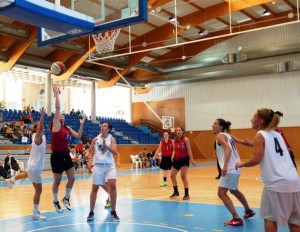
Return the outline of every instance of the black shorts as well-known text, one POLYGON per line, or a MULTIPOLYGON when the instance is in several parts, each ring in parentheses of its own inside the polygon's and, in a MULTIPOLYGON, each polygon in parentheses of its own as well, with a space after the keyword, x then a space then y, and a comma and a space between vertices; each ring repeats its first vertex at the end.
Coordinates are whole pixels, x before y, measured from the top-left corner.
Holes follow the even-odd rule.
POLYGON ((160 166, 161 169, 166 170, 171 170, 172 164, 171 156, 162 156, 160 166))
POLYGON ((67 170, 68 170, 73 167, 73 163, 71 158, 69 152, 63 152, 65 153, 59 152, 52 152, 50 159, 51 163, 52 171, 54 173, 62 173, 67 170))
POLYGON ((180 170, 180 168, 185 166, 189 167, 189 158, 187 155, 186 157, 178 159, 173 159, 172 167, 178 170, 180 170))

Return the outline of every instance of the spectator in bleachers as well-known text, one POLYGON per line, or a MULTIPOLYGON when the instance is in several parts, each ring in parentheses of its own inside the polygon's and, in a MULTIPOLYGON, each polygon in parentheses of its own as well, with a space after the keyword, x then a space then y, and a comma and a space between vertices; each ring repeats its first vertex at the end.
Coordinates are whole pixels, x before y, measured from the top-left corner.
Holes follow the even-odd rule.
POLYGON ((33 121, 33 116, 31 112, 30 111, 27 117, 26 115, 26 118, 24 122, 25 123, 32 123, 33 121))
POLYGON ((13 130, 11 125, 10 124, 6 124, 5 135, 3 135, 7 138, 13 138, 13 130))
POLYGON ((90 147, 90 143, 88 141, 85 146, 85 150, 87 151, 90 147))
POLYGON ((72 144, 68 144, 68 150, 70 150, 74 148, 75 150, 75 146, 72 144))
POLYGON ((22 130, 23 130, 25 125, 24 121, 20 121, 19 124, 19 125, 21 129, 22 130))
POLYGON ((17 171, 19 170, 19 166, 18 162, 12 155, 11 151, 9 149, 7 152, 7 155, 4 161, 4 167, 7 172, 12 168, 13 170, 17 171))
POLYGON ((138 154, 138 155, 142 162, 142 166, 143 168, 147 168, 148 166, 147 150, 147 149, 148 148, 144 148, 144 150, 138 154))
POLYGON ((82 152, 84 148, 82 141, 81 139, 78 144, 77 143, 75 150, 76 148, 76 153, 82 154, 82 152))
POLYGON ((83 110, 81 110, 79 116, 82 117, 83 117, 84 113, 83 110))
POLYGON ((153 158, 155 154, 156 150, 152 151, 148 153, 147 154, 147 158, 149 162, 151 168, 152 167, 156 167, 156 159, 153 159, 153 158))
POLYGON ((87 151, 89 150, 84 150, 82 161, 83 165, 85 165, 85 166, 89 173, 92 173, 92 167, 94 166, 90 165, 89 164, 89 159, 90 159, 87 151))
POLYGON ((32 105, 31 107, 31 111, 30 109, 31 114, 37 113, 36 112, 33 107, 32 105))
POLYGON ((24 110, 29 113, 31 109, 30 103, 29 105, 24 107, 24 110))
POLYGON ((70 116, 72 116, 76 115, 75 110, 73 108, 70 112, 70 116))
POLYGON ((78 160, 76 154, 76 150, 73 148, 71 148, 70 151, 70 156, 72 160, 75 170, 76 171, 77 170, 79 165, 78 164, 78 160))
POLYGON ((29 128, 26 126, 24 126, 22 131, 22 135, 23 134, 27 137, 29 137, 29 128))
POLYGON ((12 137, 15 139, 20 139, 22 136, 22 132, 24 131, 22 131, 20 126, 19 125, 17 126, 16 127, 13 132, 12 137))
POLYGON ((4 136, 6 128, 6 124, 2 124, 1 126, 0 124, 0 130, 1 134, 3 134, 4 136))
POLYGON ((81 113, 82 112, 78 109, 75 114, 77 116, 79 116, 81 113))
POLYGON ((23 115, 20 116, 20 120, 27 124, 31 124, 33 121, 33 117, 31 112, 29 112, 28 115, 21 114, 23 115))
POLYGON ((8 179, 8 174, 5 168, 4 168, 2 160, 0 158, 0 177, 1 175, 4 179, 8 179))

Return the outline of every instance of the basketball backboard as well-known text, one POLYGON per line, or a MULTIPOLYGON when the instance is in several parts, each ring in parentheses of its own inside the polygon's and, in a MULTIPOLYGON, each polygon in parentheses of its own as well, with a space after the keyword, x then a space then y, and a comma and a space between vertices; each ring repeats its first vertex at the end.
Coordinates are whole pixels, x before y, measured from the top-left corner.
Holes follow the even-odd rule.
POLYGON ((60 9, 60 13, 62 14, 62 18, 66 15, 70 15, 78 19, 93 23, 94 27, 93 29, 88 31, 84 30, 77 30, 75 26, 73 30, 67 30, 66 32, 62 32, 62 30, 56 30, 50 29, 45 26, 39 27, 38 38, 38 45, 43 46, 48 44, 52 44, 74 39, 81 37, 85 37, 98 32, 106 31, 117 28, 122 28, 122 27, 147 21, 147 1, 143 0, 42 0, 54 5, 54 9, 60 9))

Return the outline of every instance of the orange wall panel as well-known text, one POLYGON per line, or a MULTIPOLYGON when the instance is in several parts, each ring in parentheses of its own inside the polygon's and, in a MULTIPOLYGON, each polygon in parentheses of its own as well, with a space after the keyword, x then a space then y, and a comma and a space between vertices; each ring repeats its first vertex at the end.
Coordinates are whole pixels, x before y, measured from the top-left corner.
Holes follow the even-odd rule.
MULTIPOLYGON (((161 116, 170 116, 174 117, 175 121, 175 127, 178 126, 185 128, 185 106, 183 97, 178 99, 174 99, 157 101, 153 101, 147 102, 147 103, 157 115, 161 118, 163 117, 161 116)), ((136 126, 141 125, 140 120, 141 119, 146 119, 151 121, 156 125, 159 127, 162 127, 162 124, 146 105, 142 102, 136 102, 138 103, 133 103, 132 107, 133 113, 133 124, 136 126)))

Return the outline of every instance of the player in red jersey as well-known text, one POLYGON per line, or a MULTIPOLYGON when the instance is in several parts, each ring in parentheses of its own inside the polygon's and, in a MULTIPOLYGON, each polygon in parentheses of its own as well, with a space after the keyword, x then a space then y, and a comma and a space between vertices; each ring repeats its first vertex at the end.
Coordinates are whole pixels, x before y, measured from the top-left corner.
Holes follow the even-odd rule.
POLYGON ((176 177, 180 169, 181 173, 181 177, 184 185, 185 193, 183 199, 184 200, 188 200, 190 199, 189 194, 189 192, 187 176, 189 164, 191 161, 191 164, 195 166, 196 162, 194 161, 189 139, 188 138, 184 136, 184 131, 181 127, 177 127, 176 130, 176 136, 173 142, 173 146, 174 148, 172 156, 172 162, 173 162, 171 170, 171 178, 173 186, 174 191, 170 198, 175 198, 179 196, 179 194, 176 177))
POLYGON ((51 164, 54 180, 52 188, 53 196, 54 198, 53 203, 55 208, 57 212, 61 213, 64 211, 60 206, 58 198, 58 192, 62 177, 62 174, 65 170, 68 180, 66 186, 66 190, 64 198, 63 197, 62 202, 68 210, 71 210, 70 201, 70 195, 75 179, 75 171, 70 155, 69 156, 68 142, 71 137, 72 136, 76 138, 81 138, 83 130, 83 125, 86 119, 85 114, 80 121, 80 125, 79 130, 80 131, 76 132, 68 126, 64 125, 65 117, 60 111, 60 101, 59 97, 60 91, 59 87, 53 84, 53 89, 55 100, 55 106, 56 110, 51 124, 52 138, 51 148, 52 152, 51 157, 51 164))
POLYGON ((169 134, 168 132, 164 132, 163 136, 164 138, 165 139, 161 140, 158 148, 155 153, 155 154, 152 159, 154 160, 157 159, 159 153, 161 152, 162 157, 161 158, 160 167, 163 171, 163 181, 160 187, 165 187, 167 186, 167 182, 168 170, 171 170, 172 165, 172 161, 171 159, 173 151, 173 143, 172 139, 169 138, 169 134))

